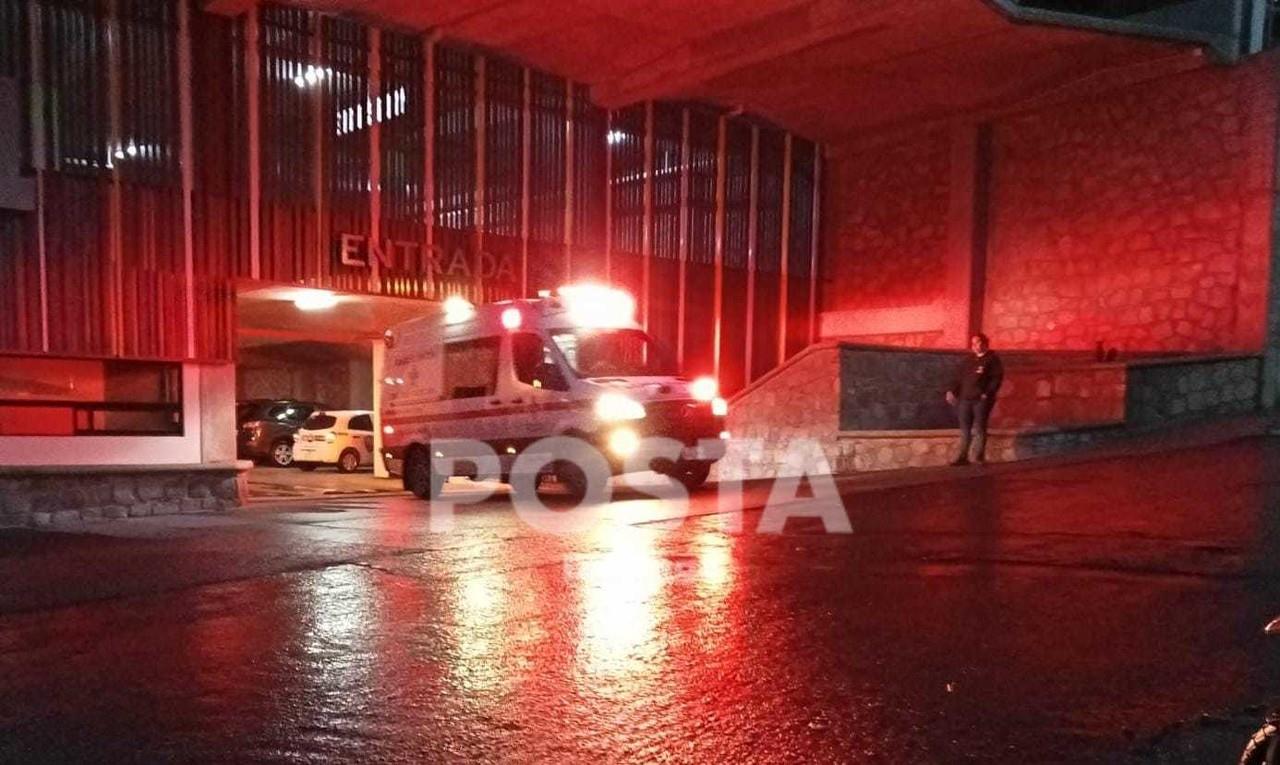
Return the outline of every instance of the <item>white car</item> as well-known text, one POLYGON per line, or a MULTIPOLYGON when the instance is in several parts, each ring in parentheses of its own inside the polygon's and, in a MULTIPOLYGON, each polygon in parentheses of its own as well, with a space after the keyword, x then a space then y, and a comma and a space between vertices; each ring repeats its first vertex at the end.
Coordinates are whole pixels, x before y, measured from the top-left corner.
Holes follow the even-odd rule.
POLYGON ((294 436, 293 455, 293 464, 304 471, 310 471, 321 465, 335 465, 340 472, 348 473, 353 472, 364 466, 371 466, 373 461, 374 433, 372 413, 368 411, 354 410, 329 410, 315 412, 308 418, 294 436))

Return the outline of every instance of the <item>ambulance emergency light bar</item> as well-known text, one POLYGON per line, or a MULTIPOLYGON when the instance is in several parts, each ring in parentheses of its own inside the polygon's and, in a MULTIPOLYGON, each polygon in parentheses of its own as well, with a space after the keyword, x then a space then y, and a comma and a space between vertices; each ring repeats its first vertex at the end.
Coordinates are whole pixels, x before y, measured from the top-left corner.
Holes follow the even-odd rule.
MULTIPOLYGON (((568 315, 570 322, 579 327, 590 328, 621 327, 633 323, 635 314, 635 300, 630 294, 622 290, 602 285, 586 283, 562 286, 557 290, 555 299, 568 315)), ((476 307, 464 297, 455 295, 446 299, 443 306, 445 323, 450 325, 464 322, 476 317, 476 307)), ((521 326, 522 317, 517 308, 504 309, 501 318, 504 327, 513 331, 521 326)), ((552 299, 551 291, 539 291, 539 298, 552 299)))
POLYGON ((623 326, 632 322, 635 315, 635 300, 630 294, 622 290, 595 284, 565 285, 558 290, 558 296, 568 312, 570 320, 576 325, 590 328, 623 326))

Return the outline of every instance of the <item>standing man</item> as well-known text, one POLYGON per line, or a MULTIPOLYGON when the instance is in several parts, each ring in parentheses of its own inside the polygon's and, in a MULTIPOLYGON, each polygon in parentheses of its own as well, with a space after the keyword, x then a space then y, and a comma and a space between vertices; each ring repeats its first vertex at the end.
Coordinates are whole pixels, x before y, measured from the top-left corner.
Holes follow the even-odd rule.
POLYGON ((964 359, 957 371, 957 376, 953 384, 946 394, 946 399, 956 410, 961 436, 958 456, 949 464, 956 466, 969 464, 969 452, 972 437, 976 435, 974 462, 984 463, 988 420, 1003 380, 1003 366, 999 357, 991 351, 988 336, 979 332, 971 337, 970 346, 972 353, 964 359))

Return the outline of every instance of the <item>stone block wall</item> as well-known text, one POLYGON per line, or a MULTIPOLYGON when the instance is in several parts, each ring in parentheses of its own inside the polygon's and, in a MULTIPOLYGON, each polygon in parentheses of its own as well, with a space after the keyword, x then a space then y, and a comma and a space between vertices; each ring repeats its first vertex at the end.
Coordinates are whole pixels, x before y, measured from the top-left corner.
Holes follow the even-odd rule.
POLYGON ((1130 367, 1128 374, 1126 421, 1132 426, 1147 427, 1188 418, 1239 415, 1257 410, 1260 404, 1262 361, 1260 357, 1250 357, 1139 362, 1130 367))
POLYGON ((835 448, 835 437, 839 427, 840 373, 840 347, 835 344, 813 346, 766 376, 732 400, 726 426, 731 435, 727 456, 717 465, 715 475, 720 479, 758 478, 779 475, 779 465, 784 464, 788 447, 798 439, 811 439, 818 442, 835 470, 838 453, 835 448))
MULTIPOLYGON (((842 456, 841 462, 853 471, 871 471, 944 466, 957 456, 958 432, 953 430, 923 432, 845 433, 839 437, 837 449, 842 456)), ((989 433, 986 457, 989 462, 1004 462, 1066 452, 1116 439, 1124 434, 1124 429, 1117 427, 1035 431, 1002 431, 989 433)))
MULTIPOLYGON (((727 457, 717 466, 716 478, 765 478, 802 472, 796 445, 808 441, 816 447, 829 470, 843 472, 943 465, 954 457, 958 436, 952 411, 941 398, 961 356, 960 352, 916 351, 829 343, 813 347, 758 382, 732 402, 727 426, 732 436, 727 457)), ((1006 383, 993 416, 987 456, 994 463, 1067 451, 1140 433, 1196 417, 1220 417, 1250 413, 1258 408, 1262 369, 1262 356, 1152 358, 1102 363, 1070 356, 1006 353, 1006 383)), ((811 458, 802 469, 814 473, 811 458)))
POLYGON ((1273 58, 1265 57, 1247 65, 1202 69, 998 121, 994 124, 993 193, 990 205, 991 239, 987 255, 985 327, 998 348, 1089 349, 1098 341, 1125 351, 1180 351, 1259 350, 1262 341, 1270 244, 1271 191, 1277 108, 1273 58))
POLYGON ((991 422, 993 428, 1017 429, 1109 424, 1122 422, 1125 416, 1126 369, 1123 363, 1035 364, 1019 364, 1012 358, 1006 358, 1006 377, 991 422))
POLYGON ((930 349, 942 347, 943 343, 943 334, 940 330, 926 332, 905 332, 882 334, 868 334, 844 337, 829 336, 835 339, 854 344, 884 346, 903 348, 909 348, 930 349))
POLYGON ((1037 351, 1092 350, 1098 341, 1125 352, 1257 352, 1271 344, 1276 390, 1280 387, 1280 288, 1274 289, 1271 329, 1267 319, 1278 111, 1277 54, 1266 54, 1232 67, 1208 65, 1056 101, 1048 97, 1037 107, 901 136, 863 137, 857 144, 830 146, 823 211, 826 286, 822 298, 822 337, 920 347, 959 347, 965 327, 982 328, 999 348, 1037 351), (982 137, 972 155, 959 150, 974 131, 982 137), (959 290, 948 275, 969 274, 970 291, 959 290))
POLYGON ((898 309, 934 303, 945 292, 945 249, 948 231, 950 143, 947 133, 939 131, 870 151, 835 159, 826 166, 823 219, 826 233, 824 251, 834 256, 825 262, 824 310, 857 309, 898 309))
POLYGON ((120 472, 53 472, 17 471, 0 473, 0 525, 36 526, 41 527, 70 522, 230 510, 239 504, 242 493, 235 468, 223 470, 120 472))
POLYGON ((845 346, 841 352, 840 383, 840 430, 893 430, 945 428, 954 425, 954 415, 943 397, 963 356, 960 352, 906 351, 845 346))

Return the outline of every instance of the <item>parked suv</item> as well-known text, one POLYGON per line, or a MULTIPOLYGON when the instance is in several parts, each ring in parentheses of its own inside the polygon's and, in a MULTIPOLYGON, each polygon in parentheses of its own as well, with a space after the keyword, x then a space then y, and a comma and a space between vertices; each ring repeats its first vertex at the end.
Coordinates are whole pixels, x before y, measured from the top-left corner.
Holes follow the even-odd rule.
POLYGON ((371 412, 356 410, 329 410, 314 412, 295 434, 293 452, 294 464, 302 470, 312 470, 321 465, 335 465, 340 472, 347 473, 354 472, 362 466, 373 465, 373 425, 371 412))
POLYGON ((282 467, 290 466, 293 461, 293 435, 302 424, 314 411, 325 408, 319 403, 285 399, 272 400, 256 399, 237 403, 237 452, 239 457, 282 467))

